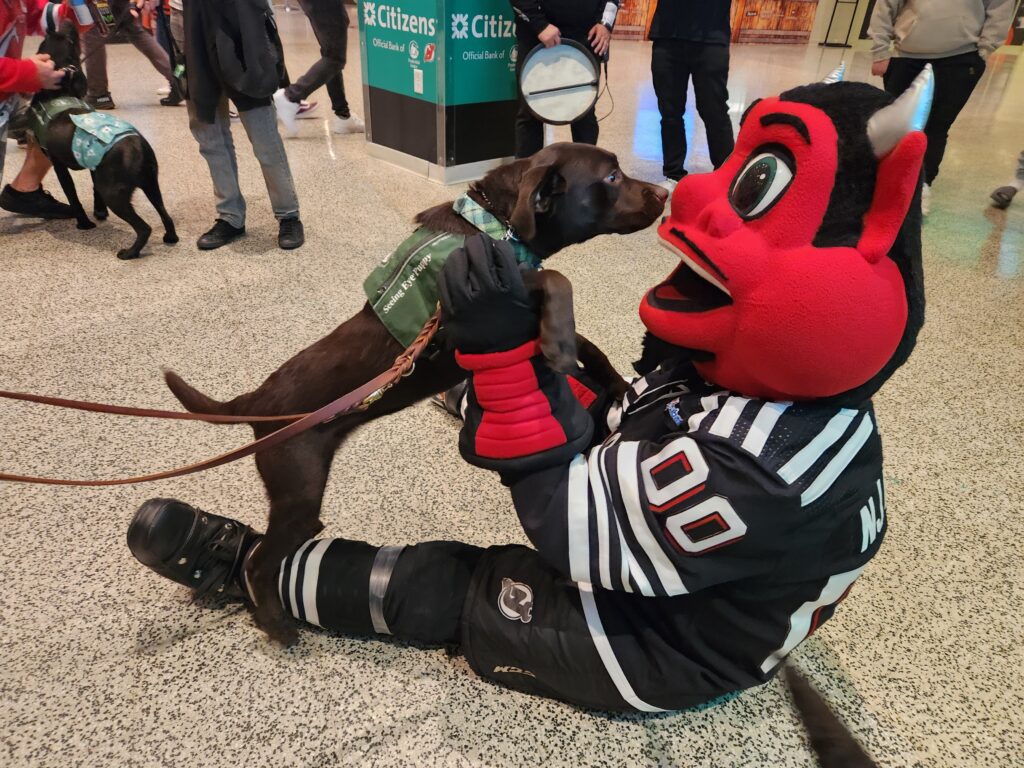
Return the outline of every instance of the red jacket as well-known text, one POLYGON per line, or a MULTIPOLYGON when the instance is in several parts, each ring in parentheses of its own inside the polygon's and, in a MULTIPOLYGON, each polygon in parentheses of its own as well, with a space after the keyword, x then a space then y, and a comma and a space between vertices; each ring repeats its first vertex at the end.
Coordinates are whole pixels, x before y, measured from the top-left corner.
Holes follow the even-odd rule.
POLYGON ((56 24, 61 19, 69 17, 70 9, 66 6, 41 0, 0 0, 0 101, 7 99, 12 93, 27 93, 39 91, 41 85, 38 78, 35 64, 29 60, 22 59, 22 49, 25 38, 30 34, 45 34, 47 16, 56 24))

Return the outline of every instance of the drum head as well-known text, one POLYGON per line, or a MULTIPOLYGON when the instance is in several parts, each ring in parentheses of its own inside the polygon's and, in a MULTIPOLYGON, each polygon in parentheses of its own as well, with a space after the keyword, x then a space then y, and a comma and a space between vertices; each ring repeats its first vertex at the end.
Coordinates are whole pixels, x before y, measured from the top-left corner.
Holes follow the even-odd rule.
POLYGON ((559 125, 572 123, 588 112, 594 105, 598 97, 600 73, 599 63, 590 51, 575 41, 566 41, 559 45, 547 48, 540 44, 528 54, 521 68, 519 83, 521 94, 530 112, 538 119, 544 122, 559 125))

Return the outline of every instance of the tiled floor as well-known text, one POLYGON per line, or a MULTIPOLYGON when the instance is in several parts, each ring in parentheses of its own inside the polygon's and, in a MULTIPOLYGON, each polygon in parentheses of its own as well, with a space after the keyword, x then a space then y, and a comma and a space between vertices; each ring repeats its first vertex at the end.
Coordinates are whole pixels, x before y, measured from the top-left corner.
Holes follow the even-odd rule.
MULTIPOLYGON (((440 652, 306 631, 297 647, 285 652, 270 646, 241 612, 204 608, 133 561, 123 542, 127 520, 144 497, 170 494, 260 525, 265 503, 251 460, 199 476, 144 486, 91 491, 0 485, 0 735, 5 766, 377 765, 443 766, 810 766, 814 762, 780 683, 773 683, 709 710, 662 716, 603 717, 496 688, 440 652)), ((916 354, 876 400, 886 446, 891 522, 887 543, 837 617, 793 655, 883 766, 1013 766, 1024 762, 1021 538, 1024 534, 1021 463, 1024 452, 1024 280, 1024 200, 1006 213, 987 207, 988 192, 1008 178, 1024 139, 1024 56, 998 54, 954 131, 924 233, 929 316, 916 354)), ((121 110, 151 139, 160 159, 165 197, 184 240, 173 248, 155 241, 138 262, 118 262, 112 252, 129 237, 126 225, 113 220, 90 232, 0 216, 0 387, 133 404, 175 407, 157 372, 166 363, 215 397, 240 393, 360 306, 362 277, 404 235, 415 212, 455 194, 367 157, 361 137, 331 137, 323 120, 309 120, 288 147, 309 239, 301 251, 281 253, 258 169, 237 128, 243 186, 250 199, 249 237, 222 251, 200 254, 192 243, 214 218, 208 175, 187 128, 184 110, 156 106, 157 77, 132 48, 111 50, 112 88, 121 110)), ((477 544, 523 540, 505 492, 489 474, 466 467, 457 456, 454 425, 437 411, 424 405, 361 431, 337 457, 325 505, 326 532, 385 543, 455 536, 477 544)), ((0 468, 39 474, 113 476, 164 468, 228 449, 249 438, 245 428, 141 422, 3 403, 0 407, 0 468)), ((578 246, 555 260, 576 287, 578 322, 624 368, 637 351, 641 328, 634 309, 643 290, 667 273, 671 260, 647 232, 578 246)), ((602 125, 602 144, 619 153, 626 171, 656 180, 660 166, 656 109, 648 74, 649 45, 616 43, 611 72, 616 109, 602 125)), ((834 66, 840 54, 819 48, 735 47, 731 91, 735 119, 753 98, 816 79, 834 66)), ((316 51, 302 17, 281 15, 291 70, 300 72, 316 51)), ((701 128, 695 126, 690 168, 709 168, 701 128)), ((361 109, 357 55, 345 74, 357 112, 361 109)), ((867 57, 849 53, 852 77, 867 79, 867 57)), ((12 144, 7 173, 21 161, 12 144)))

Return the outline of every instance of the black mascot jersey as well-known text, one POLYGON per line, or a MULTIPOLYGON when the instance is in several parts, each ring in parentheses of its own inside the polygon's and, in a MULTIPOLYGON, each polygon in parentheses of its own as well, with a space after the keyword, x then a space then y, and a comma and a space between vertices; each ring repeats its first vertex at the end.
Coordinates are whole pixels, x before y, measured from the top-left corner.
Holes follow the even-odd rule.
POLYGON ((736 395, 703 381, 689 362, 658 369, 635 382, 626 397, 604 415, 608 437, 566 464, 511 479, 513 499, 526 533, 543 556, 577 582, 592 638, 609 672, 618 668, 640 701, 677 706, 681 680, 711 677, 724 691, 754 685, 768 679, 784 656, 828 619, 882 542, 886 525, 881 446, 870 402, 859 409, 761 400, 736 395), (637 626, 650 626, 648 633, 631 631, 637 626))

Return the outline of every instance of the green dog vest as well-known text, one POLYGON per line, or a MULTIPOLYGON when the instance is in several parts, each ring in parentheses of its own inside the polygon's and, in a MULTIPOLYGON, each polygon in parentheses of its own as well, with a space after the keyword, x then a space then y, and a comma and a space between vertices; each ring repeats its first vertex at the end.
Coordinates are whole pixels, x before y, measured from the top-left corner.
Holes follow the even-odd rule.
MULTIPOLYGON (((420 226, 372 271, 364 283, 364 290, 368 300, 377 315, 393 336, 404 346, 410 345, 436 309, 439 296, 437 285, 438 277, 452 251, 464 245, 465 236, 435 231, 420 226)), ((494 239, 510 242, 515 250, 517 261, 532 268, 540 268, 540 260, 515 237, 513 231, 465 194, 453 203, 453 210, 476 227, 494 239)))
POLYGON ((95 170, 110 149, 121 139, 138 133, 134 126, 111 115, 93 111, 86 102, 76 97, 62 95, 55 98, 33 103, 29 113, 29 127, 40 147, 46 152, 46 139, 48 127, 54 118, 73 109, 90 111, 69 115, 75 126, 71 149, 76 162, 84 169, 95 170))

